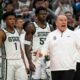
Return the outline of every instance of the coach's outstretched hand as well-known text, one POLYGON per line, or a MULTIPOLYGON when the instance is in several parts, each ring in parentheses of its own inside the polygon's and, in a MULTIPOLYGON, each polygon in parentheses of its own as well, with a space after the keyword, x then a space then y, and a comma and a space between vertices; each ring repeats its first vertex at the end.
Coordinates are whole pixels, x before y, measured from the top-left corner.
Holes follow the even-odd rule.
POLYGON ((36 56, 36 58, 39 58, 43 56, 39 50, 38 50, 34 52, 34 56, 36 56))

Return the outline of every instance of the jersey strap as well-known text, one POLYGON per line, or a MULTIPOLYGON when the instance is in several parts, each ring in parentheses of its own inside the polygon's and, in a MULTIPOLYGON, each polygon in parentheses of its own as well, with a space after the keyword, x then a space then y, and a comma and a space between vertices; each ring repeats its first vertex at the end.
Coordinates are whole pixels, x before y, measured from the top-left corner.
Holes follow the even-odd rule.
POLYGON ((24 40, 26 41, 24 43, 28 45, 31 45, 31 41, 24 40))

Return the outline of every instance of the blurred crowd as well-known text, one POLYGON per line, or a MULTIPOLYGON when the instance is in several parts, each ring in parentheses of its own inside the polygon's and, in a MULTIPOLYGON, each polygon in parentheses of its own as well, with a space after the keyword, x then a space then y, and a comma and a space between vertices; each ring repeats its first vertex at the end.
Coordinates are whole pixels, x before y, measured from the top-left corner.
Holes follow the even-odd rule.
POLYGON ((46 20, 48 21, 48 23, 52 24, 55 30, 55 26, 54 22, 55 16, 61 14, 65 14, 67 16, 68 20, 68 27, 72 30, 74 30, 77 26, 80 27, 77 25, 80 25, 80 0, 0 0, 0 23, 2 28, 3 26, 3 17, 2 19, 3 13, 12 11, 16 13, 17 16, 22 16, 24 20, 24 21, 29 20, 33 21, 36 20, 35 11, 35 9, 41 6, 45 7, 46 9, 47 7, 48 12, 48 16, 46 20))

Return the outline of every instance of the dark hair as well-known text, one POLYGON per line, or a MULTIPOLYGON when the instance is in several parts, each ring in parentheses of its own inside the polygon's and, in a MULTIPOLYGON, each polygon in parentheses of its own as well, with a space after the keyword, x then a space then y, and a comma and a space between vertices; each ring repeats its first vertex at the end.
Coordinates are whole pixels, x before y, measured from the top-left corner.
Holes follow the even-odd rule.
POLYGON ((39 14, 40 11, 43 10, 47 12, 47 9, 43 7, 40 7, 36 9, 35 12, 36 15, 39 14))
POLYGON ((55 23, 58 17, 58 15, 55 15, 54 20, 55 23))
POLYGON ((11 3, 6 3, 4 7, 5 9, 8 5, 12 5, 13 7, 13 4, 11 3))
POLYGON ((42 0, 34 0, 33 3, 33 8, 36 8, 35 4, 40 1, 44 1, 42 0))
POLYGON ((24 18, 20 15, 17 15, 16 18, 16 20, 21 19, 22 19, 24 18))
POLYGON ((5 12, 7 8, 7 6, 11 5, 13 7, 11 11, 9 11, 9 12, 13 11, 11 12, 14 12, 14 7, 12 3, 6 3, 4 7, 5 12))
POLYGON ((29 21, 26 21, 23 25, 23 29, 27 32, 26 30, 29 24, 31 23, 33 26, 35 30, 33 30, 35 31, 31 33, 34 34, 36 30, 35 26, 34 26, 33 22, 32 22, 28 20, 29 21))
POLYGON ((3 14, 3 20, 5 21, 8 16, 15 16, 16 17, 15 13, 13 12, 7 12, 3 14))
POLYGON ((78 21, 80 16, 80 15, 76 15, 76 21, 78 21))
POLYGON ((23 24, 23 29, 26 30, 26 28, 30 22, 29 20, 27 21, 23 24))

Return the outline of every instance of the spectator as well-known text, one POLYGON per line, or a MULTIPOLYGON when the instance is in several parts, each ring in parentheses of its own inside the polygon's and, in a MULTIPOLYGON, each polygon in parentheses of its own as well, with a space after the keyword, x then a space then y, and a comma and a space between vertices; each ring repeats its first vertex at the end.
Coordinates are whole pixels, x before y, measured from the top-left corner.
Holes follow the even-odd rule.
POLYGON ((20 6, 21 12, 21 14, 23 18, 26 22, 28 20, 32 21, 31 13, 29 8, 30 7, 26 5, 21 7, 20 6))
POLYGON ((43 0, 43 7, 45 7, 47 9, 48 13, 48 15, 46 21, 50 24, 52 24, 55 17, 55 15, 53 11, 49 8, 50 4, 48 0, 43 0))
POLYGON ((29 8, 30 5, 31 0, 30 2, 30 0, 22 1, 19 0, 19 8, 24 6, 28 6, 29 8))
POLYGON ((80 15, 77 15, 76 18, 76 23, 77 25, 75 29, 76 30, 80 29, 80 15))
MULTIPOLYGON (((12 3, 6 3, 4 8, 3 13, 10 12, 14 12, 14 8, 12 3)), ((4 20, 1 20, 1 28, 6 27, 6 24, 4 20)))
POLYGON ((4 12, 4 13, 7 12, 14 12, 14 7, 12 3, 7 3, 6 5, 5 3, 4 12))
POLYGON ((73 10, 71 2, 68 0, 64 1, 66 0, 59 0, 58 2, 58 6, 56 10, 55 11, 55 15, 63 14, 67 11, 70 11, 73 15, 73 10))
POLYGON ((70 30, 74 30, 76 27, 76 22, 74 18, 72 13, 70 11, 66 11, 68 12, 65 12, 66 18, 67 16, 68 24, 69 25, 67 25, 70 30))
POLYGON ((15 26, 20 36, 21 33, 23 33, 23 27, 24 21, 22 17, 23 16, 17 16, 16 19, 15 26))

